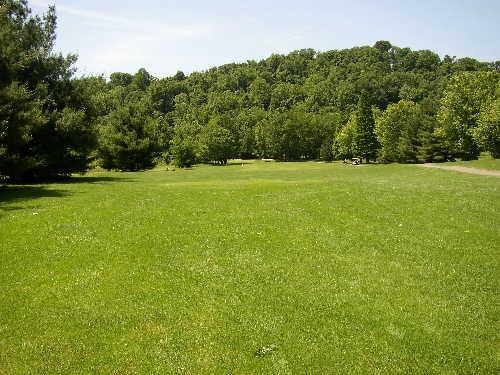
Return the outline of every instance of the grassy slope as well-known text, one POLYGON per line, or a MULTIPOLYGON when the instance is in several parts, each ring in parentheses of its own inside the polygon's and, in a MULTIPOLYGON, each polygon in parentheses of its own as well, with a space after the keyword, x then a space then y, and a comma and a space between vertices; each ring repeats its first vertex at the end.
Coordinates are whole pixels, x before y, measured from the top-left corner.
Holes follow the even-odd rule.
POLYGON ((101 173, 77 179, 78 183, 1 188, 0 197, 0 374, 61 373, 171 374, 406 373, 492 373, 499 368, 499 307, 500 179, 399 165, 354 167, 340 164, 300 163, 259 163, 222 167, 201 166, 194 169, 169 172, 158 170, 141 173, 101 173), (276 345, 276 350, 263 357, 255 356, 256 349, 276 345))

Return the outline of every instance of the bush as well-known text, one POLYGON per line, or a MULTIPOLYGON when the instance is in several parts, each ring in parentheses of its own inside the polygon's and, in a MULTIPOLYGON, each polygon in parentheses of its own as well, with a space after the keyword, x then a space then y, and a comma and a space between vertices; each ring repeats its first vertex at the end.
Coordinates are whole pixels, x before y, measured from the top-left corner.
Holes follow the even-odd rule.
POLYGON ((182 168, 190 167, 196 163, 196 153, 194 144, 187 139, 182 140, 178 138, 175 138, 172 143, 171 150, 171 158, 175 166, 182 168))

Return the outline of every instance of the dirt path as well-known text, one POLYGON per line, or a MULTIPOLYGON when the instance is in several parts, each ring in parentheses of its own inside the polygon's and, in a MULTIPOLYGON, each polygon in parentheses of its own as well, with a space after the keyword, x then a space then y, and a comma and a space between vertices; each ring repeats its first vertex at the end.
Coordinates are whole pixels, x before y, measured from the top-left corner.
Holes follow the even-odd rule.
POLYGON ((499 171, 469 167, 457 166, 446 166, 433 163, 427 163, 423 164, 419 164, 418 166, 430 168, 434 168, 439 169, 448 170, 466 173, 479 175, 500 177, 500 171, 499 171))

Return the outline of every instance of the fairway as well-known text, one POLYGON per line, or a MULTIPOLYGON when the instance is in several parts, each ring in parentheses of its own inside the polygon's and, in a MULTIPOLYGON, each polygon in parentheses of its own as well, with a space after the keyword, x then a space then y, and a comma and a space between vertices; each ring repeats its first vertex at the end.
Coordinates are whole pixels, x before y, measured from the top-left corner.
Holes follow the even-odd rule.
POLYGON ((492 374, 500 369, 499 303, 500 277, 500 179, 408 165, 344 165, 340 163, 271 163, 244 161, 221 167, 202 165, 186 170, 167 171, 165 167, 137 173, 93 172, 60 184, 0 186, 0 374, 408 374, 492 374))

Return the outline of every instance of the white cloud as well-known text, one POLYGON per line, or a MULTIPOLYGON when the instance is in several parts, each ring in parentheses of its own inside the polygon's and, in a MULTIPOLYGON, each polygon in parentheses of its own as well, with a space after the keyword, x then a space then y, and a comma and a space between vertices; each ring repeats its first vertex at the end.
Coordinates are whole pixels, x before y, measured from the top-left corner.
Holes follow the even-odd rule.
POLYGON ((100 12, 73 7, 65 5, 59 5, 54 1, 32 0, 29 3, 39 8, 46 8, 50 5, 56 4, 57 12, 64 13, 84 18, 101 21, 108 22, 125 25, 128 23, 127 19, 109 15, 100 12))
MULTIPOLYGON (((209 40, 217 32, 221 32, 220 27, 201 22, 176 24, 170 23, 160 23, 149 20, 138 19, 131 19, 90 9, 65 5, 56 2, 56 10, 62 25, 71 22, 73 28, 87 30, 86 34, 75 44, 74 36, 66 40, 64 33, 58 36, 58 46, 65 50, 74 50, 79 56, 78 65, 80 72, 97 73, 109 73, 115 71, 122 71, 133 70, 143 67, 150 69, 152 64, 159 65, 158 60, 163 60, 163 64, 168 64, 168 51, 176 51, 183 45, 191 41, 209 40)), ((42 0, 31 0, 30 4, 39 11, 46 9, 54 1, 42 0)))
MULTIPOLYGON (((177 25, 157 24, 149 22, 137 21, 133 21, 127 18, 108 14, 97 11, 56 4, 56 11, 59 13, 79 17, 77 18, 93 21, 104 27, 115 30, 119 29, 122 31, 132 32, 133 31, 140 32, 142 40, 151 39, 157 40, 166 38, 171 39, 176 39, 205 37, 212 34, 214 27, 210 25, 197 24, 189 25, 177 25)), ((39 8, 47 8, 53 1, 36 0, 31 0, 31 4, 39 8)))

